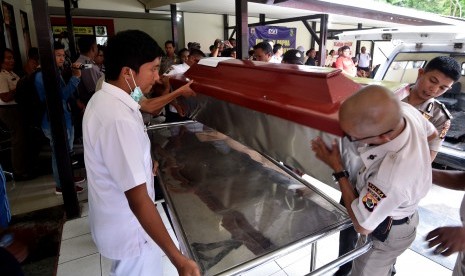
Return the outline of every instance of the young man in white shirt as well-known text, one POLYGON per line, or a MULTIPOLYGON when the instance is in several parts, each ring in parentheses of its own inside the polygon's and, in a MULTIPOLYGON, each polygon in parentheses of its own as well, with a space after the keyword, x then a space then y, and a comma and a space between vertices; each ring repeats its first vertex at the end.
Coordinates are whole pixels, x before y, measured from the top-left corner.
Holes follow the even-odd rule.
POLYGON ((254 51, 254 57, 256 61, 269 62, 270 62, 271 59, 273 54, 273 49, 271 45, 269 43, 265 42, 260 42, 253 47, 254 51))
POLYGON ((370 70, 370 65, 371 57, 369 53, 366 53, 366 47, 362 46, 364 47, 361 47, 361 52, 357 55, 357 59, 358 63, 357 68, 358 70, 362 70, 369 74, 370 70))
MULTIPOLYGON (((150 141, 145 130, 138 102, 143 92, 148 92, 159 77, 158 73, 162 51, 156 42, 146 33, 135 30, 127 30, 119 33, 109 39, 105 57, 106 79, 101 90, 97 91, 90 100, 87 106, 83 121, 84 154, 88 179, 89 201, 89 221, 93 240, 102 255, 112 260, 111 275, 163 275, 161 249, 178 270, 179 275, 189 275, 200 276, 199 268, 193 261, 182 255, 171 239, 154 204, 155 195, 153 183, 157 165, 151 158, 150 141)), ((194 94, 189 83, 181 88, 183 95, 194 94)))

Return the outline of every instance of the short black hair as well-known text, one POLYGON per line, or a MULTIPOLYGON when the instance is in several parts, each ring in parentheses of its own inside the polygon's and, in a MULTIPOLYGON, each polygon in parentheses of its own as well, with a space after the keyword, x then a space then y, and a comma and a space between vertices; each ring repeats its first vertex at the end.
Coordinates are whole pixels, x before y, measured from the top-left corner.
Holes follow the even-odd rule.
POLYGON ((65 48, 63 44, 61 42, 57 41, 55 41, 54 44, 54 50, 60 50, 65 48))
POLYGON ((155 40, 146 33, 138 30, 128 30, 119 32, 114 36, 109 38, 104 54, 105 56, 104 63, 106 71, 105 74, 107 80, 117 80, 121 72, 122 68, 126 66, 134 70, 138 73, 141 66, 147 62, 151 62, 164 54, 162 49, 159 46, 155 40))
POLYGON ((190 49, 194 48, 197 49, 201 49, 201 47, 200 43, 196 42, 190 42, 187 44, 187 48, 190 49))
POLYGON ((29 59, 38 60, 39 60, 39 51, 37 47, 33 47, 29 48, 29 49, 27 54, 29 59))
POLYGON ((78 44, 79 50, 81 54, 83 54, 87 53, 91 50, 93 45, 96 44, 96 40, 95 37, 91 36, 84 36, 80 38, 79 37, 78 44))
POLYGON ((254 50, 252 49, 248 51, 248 53, 249 57, 253 57, 254 53, 254 50))
POLYGON ((311 51, 315 51, 315 48, 311 48, 307 51, 306 52, 305 54, 308 55, 311 51))
POLYGON ((9 52, 14 55, 14 54, 13 50, 12 50, 8 48, 3 48, 2 50, 1 48, 0 55, 0 64, 3 64, 5 57, 5 53, 8 52, 9 52))
POLYGON ((182 48, 182 49, 178 51, 177 55, 180 56, 181 56, 183 52, 188 52, 189 54, 189 49, 185 48, 182 48))
POLYGON ((236 48, 226 48, 228 49, 224 49, 221 54, 221 57, 232 57, 233 52, 236 52, 236 48))
POLYGON ((98 51, 104 51, 106 47, 103 45, 97 44, 97 47, 98 51))
POLYGON ((267 42, 261 42, 257 44, 253 47, 254 50, 258 49, 262 49, 265 54, 272 54, 273 50, 271 45, 267 42))
POLYGON ((445 75, 450 78, 455 82, 456 82, 460 79, 462 70, 460 64, 453 58, 449 56, 438 56, 429 61, 426 66, 424 70, 426 72, 437 70, 441 72, 445 75))
POLYGON ((348 49, 350 50, 350 47, 346 45, 344 47, 343 45, 340 49, 342 50, 340 51, 344 51, 348 49))
POLYGON ((296 49, 289 49, 289 50, 285 52, 283 56, 282 63, 293 64, 303 65, 304 63, 304 56, 302 52, 296 49))
POLYGON ((174 41, 170 40, 167 40, 164 45, 165 45, 165 47, 169 44, 171 44, 174 48, 175 46, 174 41))
POLYGON ((206 57, 205 52, 204 54, 201 50, 193 48, 191 50, 190 48, 189 55, 189 56, 193 56, 206 57))
POLYGON ((277 51, 283 48, 282 44, 275 44, 273 47, 273 52, 275 55, 277 51))

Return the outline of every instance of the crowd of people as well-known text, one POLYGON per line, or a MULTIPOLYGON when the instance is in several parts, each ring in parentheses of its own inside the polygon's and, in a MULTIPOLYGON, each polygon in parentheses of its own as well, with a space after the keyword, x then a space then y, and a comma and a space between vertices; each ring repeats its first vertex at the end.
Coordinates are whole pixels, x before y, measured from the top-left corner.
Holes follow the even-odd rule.
MULTIPOLYGON (((319 58, 320 54, 314 47, 304 52, 304 48, 300 46, 296 49, 284 49, 281 44, 275 44, 270 41, 263 41, 258 43, 250 50, 248 59, 253 60, 274 63, 283 63, 314 66, 319 66, 319 58)), ((335 51, 334 49, 327 52, 324 66, 341 69, 344 74, 353 77, 363 77, 372 78, 376 72, 372 65, 371 66, 372 60, 370 53, 366 52, 366 47, 362 46, 360 49, 360 53, 352 57, 352 52, 349 46, 342 46, 335 51)), ((230 56, 228 55, 222 55, 222 50, 210 56, 230 56)), ((228 49, 227 45, 224 49, 228 49)))
MULTIPOLYGON (((35 173, 30 160, 36 160, 33 155, 37 155, 37 150, 33 149, 38 147, 35 142, 26 140, 31 128, 40 127, 45 137, 50 137, 49 128, 46 116, 39 126, 35 125, 31 122, 31 114, 21 101, 20 96, 16 97, 16 84, 24 77, 34 75, 37 80, 36 84, 42 101, 44 100, 43 84, 41 84, 41 77, 38 48, 31 48, 28 52, 28 58, 21 73, 14 72, 15 64, 13 50, 5 49, 0 52, 1 71, 0 76, 0 124, 10 132, 12 144, 11 157, 12 169, 17 180, 27 180, 33 178, 35 173)), ((61 83, 64 97, 64 109, 70 144, 70 153, 73 147, 72 141, 81 141, 82 133, 81 127, 82 119, 86 106, 91 97, 103 82, 105 73, 104 56, 105 45, 97 45, 95 38, 84 36, 77 40, 80 54, 75 62, 71 61, 66 32, 56 39, 55 47, 63 47, 63 60, 56 63, 63 78, 61 83), (78 70, 73 67, 82 65, 89 69, 78 70)), ((249 54, 249 59, 258 61, 318 66, 318 52, 313 48, 304 53, 303 48, 295 49, 284 49, 283 45, 265 41, 256 44, 249 54)), ((161 60, 160 72, 164 77, 184 72, 206 55, 202 52, 200 43, 190 42, 187 47, 176 51, 176 44, 169 40, 164 43, 164 54, 161 60)), ((350 49, 346 45, 339 50, 339 56, 334 55, 335 51, 331 50, 327 58, 326 66, 340 68, 345 73, 352 76, 368 76, 370 71, 370 55, 364 52, 366 47, 362 47, 361 52, 358 56, 360 66, 356 67, 350 56, 350 49)), ((216 39, 210 47, 209 57, 227 57, 236 58, 236 40, 232 38, 228 40, 216 39)), ((174 101, 166 108, 164 114, 169 122, 185 119, 185 111, 182 105, 174 101)), ((158 96, 157 91, 163 90, 164 81, 159 81, 150 95, 158 96)), ((53 165, 55 181, 59 183, 55 164, 53 165)), ((58 183, 56 193, 60 194, 60 187, 58 183)), ((84 179, 75 179, 79 184, 84 179)))
MULTIPOLYGON (((82 140, 88 185, 90 226, 93 238, 101 254, 112 260, 111 275, 162 275, 161 256, 163 251, 177 269, 180 275, 201 275, 197 264, 182 255, 170 238, 155 207, 154 178, 158 165, 151 157, 150 143, 145 127, 153 117, 163 115, 168 123, 188 119, 188 109, 178 98, 196 96, 191 88, 192 80, 173 92, 168 81, 172 75, 183 73, 206 56, 199 43, 192 42, 177 52, 174 41, 166 41, 163 50, 154 39, 142 31, 128 30, 111 37, 105 47, 97 45, 95 38, 83 37, 78 40, 80 55, 75 62, 69 61, 64 44, 58 40, 54 44, 55 63, 59 70, 60 94, 70 153, 76 140, 82 140), (146 121, 142 114, 149 114, 146 121)), ((416 83, 411 86, 409 96, 401 102, 385 87, 371 85, 365 87, 342 103, 339 114, 340 127, 346 135, 341 142, 357 153, 358 166, 347 167, 339 151, 339 143, 335 141, 329 146, 319 137, 312 140, 311 147, 317 157, 334 170, 334 178, 339 184, 342 194, 341 202, 346 208, 355 228, 341 233, 341 255, 355 245, 358 235, 372 234, 375 240, 369 252, 358 258, 352 264, 341 268, 339 275, 384 275, 391 275, 397 257, 409 247, 414 240, 419 219, 417 209, 418 203, 428 192, 434 179, 442 186, 463 190, 463 173, 450 174, 431 170, 431 165, 450 125, 450 118, 446 109, 434 99, 446 92, 461 77, 461 66, 451 57, 437 57, 429 62, 425 68, 419 70, 416 83)), ((46 91, 42 77, 37 49, 29 49, 29 58, 24 68, 25 76, 21 77, 14 72, 14 54, 9 48, 0 51, 0 120, 11 133, 12 147, 12 166, 18 180, 31 178, 28 154, 27 129, 38 126, 26 118, 32 116, 20 108, 18 82, 33 79, 32 93, 37 93, 38 100, 45 103, 46 91)), ((314 49, 283 49, 282 45, 264 41, 256 44, 249 54, 251 60, 266 62, 318 66, 318 52, 314 49)), ((364 46, 354 62, 349 46, 343 46, 338 51, 330 50, 324 66, 339 68, 345 75, 365 77, 371 75, 371 57, 364 46)), ((435 253, 446 255, 465 249, 465 228, 440 228, 430 233, 430 246, 437 246, 435 253), (457 234, 454 238, 447 234, 448 229, 457 234)), ((209 57, 235 57, 235 40, 216 39, 210 47, 209 57)), ((40 117, 39 128, 54 149, 48 115, 44 112, 40 117)), ((62 194, 53 149, 51 168, 56 185, 55 193, 62 194)), ((465 266, 462 253, 455 269, 464 275, 465 266)), ((84 190, 78 184, 86 179, 75 178, 76 193, 84 190)))

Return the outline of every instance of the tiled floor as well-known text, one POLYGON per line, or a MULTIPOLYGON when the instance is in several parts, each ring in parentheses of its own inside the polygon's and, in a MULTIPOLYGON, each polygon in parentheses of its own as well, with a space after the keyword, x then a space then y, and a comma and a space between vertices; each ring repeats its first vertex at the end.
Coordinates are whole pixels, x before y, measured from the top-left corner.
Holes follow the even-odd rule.
MULTIPOLYGON (((81 218, 67 221, 64 226, 57 272, 57 276, 90 275, 108 275, 110 270, 110 261, 99 254, 91 238, 87 217, 87 200, 86 191, 79 197, 82 207, 82 214, 81 218)), ((62 204, 62 198, 53 193, 54 186, 51 176, 44 176, 28 182, 19 182, 13 187, 11 182, 8 183, 8 192, 13 215, 62 204)), ((309 272, 310 248, 306 247, 273 261, 264 264, 242 275, 278 276, 293 275, 304 275, 309 272)), ((412 250, 408 250, 399 257, 396 266, 398 276, 417 275, 436 276, 451 275, 451 271, 412 250)), ((464 193, 454 192, 435 187, 421 205, 427 205, 440 203, 449 205, 454 208, 452 212, 456 211, 464 193)), ((337 251, 338 235, 334 235, 324 239, 318 243, 317 267, 337 257, 337 251)), ((164 276, 177 275, 176 269, 165 256, 163 262, 164 276)), ((170 234, 174 239, 174 233, 160 204, 157 207, 170 234)), ((336 199, 340 196, 339 192, 324 185, 325 192, 336 199)))

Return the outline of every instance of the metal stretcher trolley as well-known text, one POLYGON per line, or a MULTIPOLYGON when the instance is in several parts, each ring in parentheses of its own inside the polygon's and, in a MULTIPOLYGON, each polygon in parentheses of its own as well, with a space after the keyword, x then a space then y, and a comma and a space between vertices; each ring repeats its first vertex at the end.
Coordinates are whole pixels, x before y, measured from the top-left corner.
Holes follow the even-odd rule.
POLYGON ((371 243, 369 239, 359 248, 315 270, 316 241, 350 226, 351 222, 345 208, 318 190, 287 168, 293 168, 302 171, 323 182, 334 185, 329 179, 331 172, 314 157, 308 142, 318 135, 331 139, 343 136, 337 121, 337 111, 341 101, 362 86, 342 75, 339 70, 292 65, 281 65, 235 60, 207 60, 171 80, 173 86, 180 86, 190 78, 195 80, 193 87, 198 94, 194 101, 188 102, 194 121, 148 127, 148 134, 152 142, 152 150, 159 162, 159 179, 178 240, 183 251, 199 264, 203 275, 237 275, 264 263, 278 258, 305 246, 312 245, 310 265, 311 275, 322 275, 369 250, 371 243))

